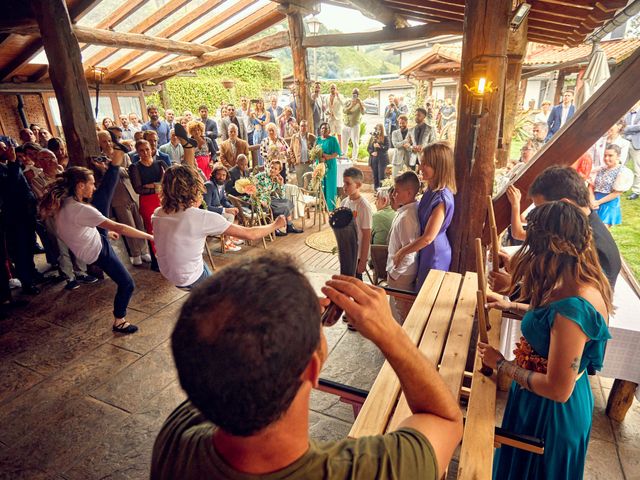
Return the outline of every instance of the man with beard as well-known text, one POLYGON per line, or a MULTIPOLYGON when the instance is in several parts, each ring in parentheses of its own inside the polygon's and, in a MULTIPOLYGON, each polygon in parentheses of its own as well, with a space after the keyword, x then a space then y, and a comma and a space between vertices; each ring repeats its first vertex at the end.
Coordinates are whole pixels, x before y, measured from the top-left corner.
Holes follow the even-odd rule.
MULTIPOLYGON (((212 181, 205 182, 205 187, 204 200, 207 206, 208 210, 220 214, 229 222, 234 223, 235 218, 238 213, 238 209, 234 208, 226 196, 225 188, 229 177, 227 168, 220 163, 216 163, 212 172, 212 181)), ((225 239, 225 250, 235 252, 240 251, 239 245, 245 243, 241 240, 230 237, 225 239)))
POLYGON ((147 123, 143 124, 141 130, 144 131, 152 130, 157 133, 159 144, 164 145, 170 141, 170 129, 169 125, 165 122, 159 119, 158 109, 155 105, 150 105, 147 110, 148 115, 150 119, 147 123))
POLYGON ((232 123, 233 124, 228 125, 228 138, 220 144, 219 159, 227 169, 234 167, 237 162, 237 158, 239 154, 249 155, 249 146, 246 140, 238 138, 238 126, 232 123))

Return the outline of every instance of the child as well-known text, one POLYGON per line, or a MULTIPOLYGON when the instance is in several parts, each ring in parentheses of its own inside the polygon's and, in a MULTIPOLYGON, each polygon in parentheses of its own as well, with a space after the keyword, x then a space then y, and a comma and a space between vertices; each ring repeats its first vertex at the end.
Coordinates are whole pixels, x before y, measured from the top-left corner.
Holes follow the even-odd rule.
POLYGON ((372 208, 368 201, 361 196, 360 191, 364 178, 362 171, 354 167, 346 169, 343 175, 343 189, 347 197, 341 201, 341 207, 345 207, 351 209, 354 213, 357 228, 359 253, 356 271, 356 277, 362 281, 362 275, 366 268, 366 264, 369 256, 371 239, 372 216, 373 214, 372 208))
MULTIPOLYGON (((387 282, 390 287, 410 291, 415 291, 415 281, 418 270, 417 253, 408 253, 398 264, 394 264, 394 257, 397 251, 415 241, 420 235, 420 226, 418 218, 418 205, 415 199, 421 185, 417 175, 411 170, 396 176, 393 197, 398 207, 396 216, 393 220, 389 237, 387 268, 387 282)), ((403 323, 412 305, 412 301, 400 300, 391 297, 391 306, 393 315, 399 323, 403 323)))

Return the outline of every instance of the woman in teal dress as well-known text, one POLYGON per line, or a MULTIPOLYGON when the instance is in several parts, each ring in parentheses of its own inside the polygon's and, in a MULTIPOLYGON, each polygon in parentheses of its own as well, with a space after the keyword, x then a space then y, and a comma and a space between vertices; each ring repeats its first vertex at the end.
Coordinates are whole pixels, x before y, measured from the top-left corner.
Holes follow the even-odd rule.
POLYGON ((336 158, 341 154, 339 143, 335 136, 331 135, 329 124, 324 121, 320 126, 320 136, 315 143, 322 148, 323 153, 322 158, 325 163, 326 171, 323 181, 323 191, 329 211, 334 211, 336 204, 336 199, 338 194, 337 187, 337 162, 336 158))
POLYGON ((610 337, 606 321, 612 309, 611 290, 598 261, 587 217, 579 208, 567 202, 560 201, 543 204, 530 214, 526 239, 523 247, 511 260, 512 292, 519 288, 518 302, 511 302, 506 298, 492 298, 489 308, 525 312, 522 322, 522 338, 515 351, 516 359, 508 363, 499 351, 486 344, 478 343, 478 350, 483 363, 513 378, 502 426, 505 430, 544 439, 544 455, 538 455, 504 445, 495 452, 493 478, 499 480, 551 479, 558 480, 582 480, 592 420, 594 402, 586 370, 589 365, 598 371, 602 366, 606 342, 610 337))

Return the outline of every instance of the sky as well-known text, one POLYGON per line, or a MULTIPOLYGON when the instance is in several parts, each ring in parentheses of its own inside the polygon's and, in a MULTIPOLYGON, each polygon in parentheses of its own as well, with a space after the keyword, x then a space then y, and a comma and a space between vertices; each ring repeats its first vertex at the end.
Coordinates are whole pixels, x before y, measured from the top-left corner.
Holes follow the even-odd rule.
POLYGON ((384 24, 368 18, 354 10, 326 4, 322 4, 320 13, 317 17, 327 28, 341 31, 345 33, 351 33, 378 30, 382 28, 384 24))

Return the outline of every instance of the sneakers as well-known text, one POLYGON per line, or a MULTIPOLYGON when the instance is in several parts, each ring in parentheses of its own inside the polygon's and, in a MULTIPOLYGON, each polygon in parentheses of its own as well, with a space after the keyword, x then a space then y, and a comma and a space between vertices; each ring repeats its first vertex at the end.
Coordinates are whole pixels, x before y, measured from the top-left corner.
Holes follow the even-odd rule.
POLYGON ((15 278, 11 278, 9 281, 9 285, 10 289, 15 289, 23 287, 19 279, 15 278))
POLYGON ((130 323, 123 319, 121 322, 112 326, 112 330, 114 333, 129 334, 134 333, 139 330, 137 326, 130 323))
POLYGON ((69 280, 64 288, 69 291, 78 289, 80 286, 80 284, 75 280, 69 280))
POLYGON ((639 198, 640 196, 638 193, 632 193, 628 198, 628 200, 635 200, 639 198))
POLYGON ((235 244, 231 241, 227 241, 226 243, 225 241, 225 249, 226 251, 235 252, 241 251, 241 247, 235 244))
POLYGON ((244 245, 245 243, 245 241, 241 239, 234 238, 230 241, 232 241, 234 245, 244 245))
POLYGON ((138 266, 142 265, 142 261, 141 256, 133 256, 135 257, 130 257, 130 260, 133 266, 138 266))
POLYGON ((81 283, 82 284, 92 284, 98 282, 98 278, 95 277, 90 275, 77 275, 76 278, 77 282, 81 283))
POLYGON ((152 262, 152 259, 150 254, 144 254, 140 256, 140 257, 143 262, 150 263, 152 262))

